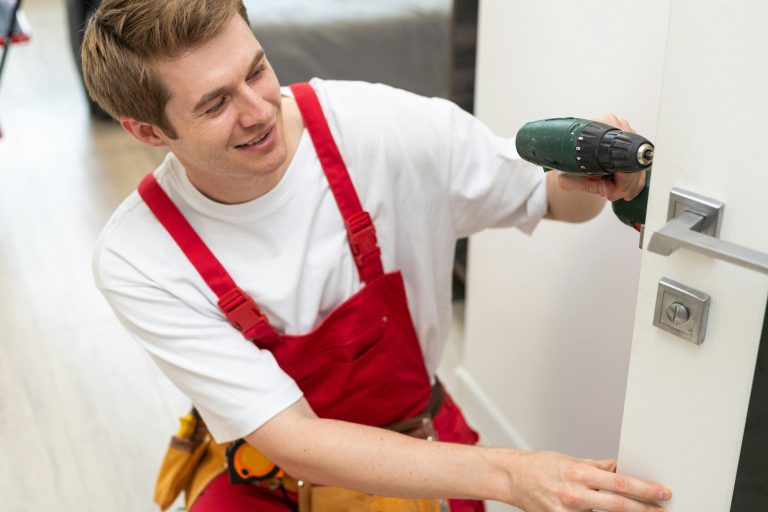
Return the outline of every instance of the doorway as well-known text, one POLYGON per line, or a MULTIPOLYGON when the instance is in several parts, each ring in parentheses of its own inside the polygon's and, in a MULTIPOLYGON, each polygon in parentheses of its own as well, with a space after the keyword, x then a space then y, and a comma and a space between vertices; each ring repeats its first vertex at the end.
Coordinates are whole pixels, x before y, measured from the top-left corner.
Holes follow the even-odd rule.
POLYGON ((768 510, 768 324, 768 306, 764 319, 744 433, 730 512, 752 512, 760 510, 768 510))

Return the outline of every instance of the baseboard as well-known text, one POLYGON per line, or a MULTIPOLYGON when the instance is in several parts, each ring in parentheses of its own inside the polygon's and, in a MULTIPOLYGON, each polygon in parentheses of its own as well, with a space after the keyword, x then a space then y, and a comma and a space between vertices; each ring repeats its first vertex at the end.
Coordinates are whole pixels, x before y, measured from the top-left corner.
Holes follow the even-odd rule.
POLYGON ((463 366, 459 365, 454 369, 455 379, 452 383, 450 391, 460 406, 470 424, 481 433, 481 445, 506 447, 526 450, 531 449, 524 439, 508 421, 473 377, 463 366))

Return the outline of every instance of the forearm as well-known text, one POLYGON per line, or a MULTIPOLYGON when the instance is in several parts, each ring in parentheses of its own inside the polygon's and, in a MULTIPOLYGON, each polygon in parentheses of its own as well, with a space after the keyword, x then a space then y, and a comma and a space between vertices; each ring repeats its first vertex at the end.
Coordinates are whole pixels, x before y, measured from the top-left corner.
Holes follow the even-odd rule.
POLYGON ((513 499, 510 467, 515 464, 519 452, 514 451, 426 441, 378 428, 307 416, 302 414, 279 423, 280 432, 269 423, 249 436, 248 440, 295 478, 315 483, 345 487, 374 494, 407 497, 467 498, 500 500, 508 503, 513 499))

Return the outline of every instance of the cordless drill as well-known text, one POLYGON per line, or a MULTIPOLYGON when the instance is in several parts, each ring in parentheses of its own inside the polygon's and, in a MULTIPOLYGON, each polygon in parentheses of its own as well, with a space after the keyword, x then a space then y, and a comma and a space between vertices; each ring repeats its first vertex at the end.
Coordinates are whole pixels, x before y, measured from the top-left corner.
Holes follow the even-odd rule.
POLYGON ((518 132, 516 138, 516 147, 521 158, 543 167, 545 171, 556 169, 568 173, 586 176, 610 177, 616 172, 636 172, 647 170, 645 186, 642 192, 630 201, 619 199, 612 203, 613 211, 622 222, 633 227, 639 231, 645 220, 650 178, 650 168, 653 159, 654 147, 652 143, 638 134, 627 132, 603 123, 582 119, 569 117, 542 120, 527 123, 518 132))

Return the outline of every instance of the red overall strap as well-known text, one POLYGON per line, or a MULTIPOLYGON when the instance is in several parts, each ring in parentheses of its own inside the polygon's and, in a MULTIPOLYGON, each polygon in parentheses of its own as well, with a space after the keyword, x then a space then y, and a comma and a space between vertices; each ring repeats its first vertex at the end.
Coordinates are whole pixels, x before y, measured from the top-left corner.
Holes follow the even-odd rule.
POLYGON ((252 340, 275 335, 275 331, 261 312, 251 297, 239 288, 222 265, 209 249, 155 179, 153 173, 149 173, 142 179, 137 191, 152 212, 172 237, 201 276, 218 298, 218 305, 226 317, 247 339, 252 340))
POLYGON ((298 83, 290 86, 315 149, 345 223, 349 242, 362 282, 367 283, 384 274, 374 226, 368 212, 364 211, 349 176, 348 171, 331 133, 315 91, 309 83, 298 83))

